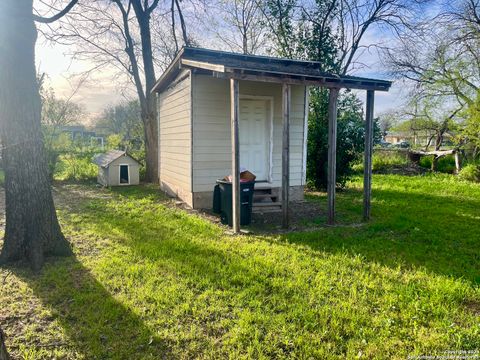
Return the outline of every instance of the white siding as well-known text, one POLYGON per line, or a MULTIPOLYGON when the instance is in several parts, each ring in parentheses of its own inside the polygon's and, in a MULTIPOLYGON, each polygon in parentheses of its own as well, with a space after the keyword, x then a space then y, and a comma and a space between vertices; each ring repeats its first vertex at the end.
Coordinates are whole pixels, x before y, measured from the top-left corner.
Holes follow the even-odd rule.
MULTIPOLYGON (((216 179, 221 178, 231 173, 230 103, 229 80, 218 79, 203 75, 194 75, 193 82, 193 151, 193 192, 211 191, 216 179)), ((281 187, 282 127, 282 84, 245 81, 240 81, 240 94, 254 96, 273 96, 273 153, 272 186, 281 187)), ((303 185, 303 162, 304 114, 305 108, 304 99, 305 86, 292 86, 292 106, 290 134, 290 186, 296 186, 303 185)))
POLYGON ((172 86, 168 88, 159 94, 158 102, 159 112, 159 163, 160 183, 164 189, 171 193, 178 196, 191 205, 191 141, 192 137, 191 128, 191 80, 187 73, 181 73, 177 79, 178 83, 174 81, 172 86))

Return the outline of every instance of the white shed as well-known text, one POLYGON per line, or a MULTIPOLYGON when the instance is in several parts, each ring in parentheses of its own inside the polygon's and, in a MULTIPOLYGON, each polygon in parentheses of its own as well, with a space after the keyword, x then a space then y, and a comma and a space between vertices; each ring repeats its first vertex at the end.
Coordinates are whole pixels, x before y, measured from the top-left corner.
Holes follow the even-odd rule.
MULTIPOLYGON (((330 89, 329 115, 329 222, 333 222, 335 181, 336 113, 338 90, 343 88, 368 90, 370 98, 367 107, 367 140, 371 140, 372 135, 371 128, 374 91, 387 91, 392 83, 388 81, 323 73, 318 62, 302 61, 231 53, 206 49, 186 47, 182 49, 156 83, 153 89, 158 95, 159 182, 163 190, 181 199, 193 208, 210 208, 212 204, 213 190, 216 180, 246 167, 258 177, 255 186, 254 205, 281 205, 285 227, 288 223, 288 201, 302 199, 306 178, 307 121, 308 111, 308 86, 320 86, 330 89), (276 204, 255 204, 265 198, 276 204)), ((239 207, 238 173, 233 175, 233 193, 234 219, 238 219, 239 207)), ((370 186, 368 182, 365 194, 369 196, 370 186)), ((366 156, 372 158, 369 151, 366 156)))
POLYGON ((112 150, 105 153, 100 154, 94 157, 93 162, 94 164, 98 165, 98 175, 97 180, 99 184, 106 186, 137 185, 139 184, 139 173, 140 163, 123 150, 112 150))

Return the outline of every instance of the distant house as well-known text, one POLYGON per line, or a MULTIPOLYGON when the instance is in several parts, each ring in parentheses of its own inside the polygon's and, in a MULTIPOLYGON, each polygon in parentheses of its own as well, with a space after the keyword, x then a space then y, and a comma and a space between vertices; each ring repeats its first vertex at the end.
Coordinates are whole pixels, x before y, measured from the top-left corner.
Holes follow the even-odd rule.
POLYGON ((106 186, 135 185, 139 185, 139 173, 140 163, 124 151, 118 150, 112 150, 105 153, 97 155, 92 162, 98 166, 98 173, 97 180, 99 184, 106 186))
POLYGON ((408 142, 410 143, 413 138, 413 134, 409 132, 405 131, 390 131, 392 132, 387 132, 387 133, 384 138, 385 141, 392 144, 397 144, 403 142, 408 142))
POLYGON ((89 141, 90 145, 102 148, 103 150, 104 144, 104 136, 101 134, 97 134, 95 131, 87 130, 84 125, 66 125, 61 127, 61 131, 66 134, 69 134, 72 140, 80 140, 89 141))
MULTIPOLYGON (((422 146, 426 146, 430 140, 430 146, 434 146, 435 142, 435 132, 429 130, 411 131, 394 131, 388 132, 384 138, 385 141, 392 144, 397 144, 403 142, 407 142, 413 145, 422 146)), ((443 139, 444 137, 444 144, 449 141, 452 137, 449 133, 445 133, 443 139)))

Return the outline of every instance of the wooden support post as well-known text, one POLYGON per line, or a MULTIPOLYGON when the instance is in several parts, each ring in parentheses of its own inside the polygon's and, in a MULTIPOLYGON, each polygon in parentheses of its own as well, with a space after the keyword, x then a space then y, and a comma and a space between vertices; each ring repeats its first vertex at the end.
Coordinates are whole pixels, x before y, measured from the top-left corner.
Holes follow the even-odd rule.
POLYGON ((461 164, 460 151, 459 149, 456 149, 455 153, 454 151, 455 163, 455 174, 457 174, 458 175, 461 170, 462 162, 461 164))
POLYGON ((331 88, 329 92, 328 117, 329 126, 328 129, 328 176, 327 188, 328 198, 328 224, 332 226, 335 222, 335 203, 336 181, 336 153, 337 131, 337 104, 339 89, 337 88, 331 88))
POLYGON ((230 79, 230 83, 231 121, 231 135, 232 157, 232 213, 233 219, 232 223, 234 232, 239 234, 240 230, 240 181, 239 177, 240 173, 239 142, 239 81, 236 79, 230 79))
POLYGON ((283 95, 282 99, 283 109, 283 129, 282 152, 282 225, 286 230, 289 226, 289 173, 290 169, 289 162, 289 147, 290 129, 291 95, 291 85, 287 84, 283 84, 283 95))
POLYGON ((364 188, 363 211, 363 217, 364 221, 370 220, 371 200, 371 193, 372 171, 372 164, 373 142, 374 123, 373 119, 374 103, 374 90, 367 90, 366 110, 365 133, 365 142, 364 165, 364 188))

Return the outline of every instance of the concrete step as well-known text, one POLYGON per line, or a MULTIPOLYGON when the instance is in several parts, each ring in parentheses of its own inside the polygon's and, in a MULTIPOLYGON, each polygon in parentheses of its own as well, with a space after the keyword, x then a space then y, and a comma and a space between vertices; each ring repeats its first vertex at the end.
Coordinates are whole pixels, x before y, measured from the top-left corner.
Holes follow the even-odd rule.
POLYGON ((252 210, 255 213, 264 213, 277 212, 281 212, 282 206, 281 208, 281 203, 277 202, 259 202, 255 203, 254 201, 253 205, 252 210))

